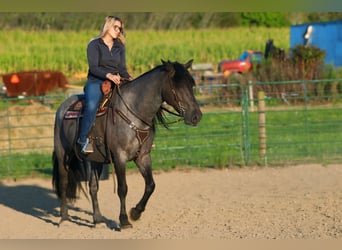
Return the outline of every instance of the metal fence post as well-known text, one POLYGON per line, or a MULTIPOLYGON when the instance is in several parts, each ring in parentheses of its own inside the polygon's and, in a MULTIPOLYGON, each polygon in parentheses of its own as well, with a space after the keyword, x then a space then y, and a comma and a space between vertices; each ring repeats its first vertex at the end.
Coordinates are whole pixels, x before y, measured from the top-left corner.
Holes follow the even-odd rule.
POLYGON ((250 161, 250 145, 249 116, 249 109, 248 111, 249 105, 249 87, 247 86, 244 92, 243 88, 244 87, 240 85, 242 96, 241 94, 242 108, 242 115, 243 137, 244 157, 244 161, 246 166, 248 166, 250 161))
POLYGON ((265 102, 264 97, 265 99, 265 94, 263 91, 259 91, 261 92, 258 92, 258 104, 259 124, 259 130, 260 156, 261 160, 263 160, 267 165, 266 148, 266 121, 265 106, 265 102))

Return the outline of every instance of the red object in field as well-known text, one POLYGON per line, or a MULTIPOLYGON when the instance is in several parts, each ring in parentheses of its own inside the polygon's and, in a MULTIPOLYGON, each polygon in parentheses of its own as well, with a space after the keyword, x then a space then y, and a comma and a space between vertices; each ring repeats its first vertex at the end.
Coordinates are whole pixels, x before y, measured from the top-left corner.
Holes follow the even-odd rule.
POLYGON ((4 83, 7 89, 6 95, 9 97, 26 96, 39 96, 46 95, 48 92, 58 88, 65 89, 67 88, 68 82, 64 74, 58 71, 22 71, 24 72, 19 72, 8 74, 2 76, 4 83))
POLYGON ((20 82, 19 78, 17 74, 12 74, 12 76, 10 78, 10 83, 13 84, 18 84, 20 82))
POLYGON ((227 76, 231 73, 244 73, 252 70, 254 66, 257 66, 261 61, 264 57, 262 52, 261 51, 251 50, 247 50, 242 53, 242 55, 238 58, 240 59, 232 60, 224 60, 220 62, 219 63, 218 68, 218 72, 220 72, 227 76))

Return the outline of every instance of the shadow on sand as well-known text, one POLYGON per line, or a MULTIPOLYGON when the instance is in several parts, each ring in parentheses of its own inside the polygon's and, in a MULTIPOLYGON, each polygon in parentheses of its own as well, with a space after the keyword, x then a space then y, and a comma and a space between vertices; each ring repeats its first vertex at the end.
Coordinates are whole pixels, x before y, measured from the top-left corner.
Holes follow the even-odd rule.
MULTIPOLYGON (((59 214, 59 201, 52 189, 49 189, 33 185, 24 185, 8 186, 0 183, 0 204, 25 214, 30 215, 38 219, 42 220, 55 226, 59 226, 60 215, 59 214)), ((71 222, 75 223, 81 226, 94 227, 92 220, 85 219, 75 215, 70 218, 71 222)), ((69 206, 69 209, 77 213, 75 214, 83 213, 89 216, 89 219, 92 219, 92 212, 81 209, 76 206, 69 206)), ((105 218, 106 224, 109 228, 116 231, 120 230, 119 226, 116 222, 105 218)))

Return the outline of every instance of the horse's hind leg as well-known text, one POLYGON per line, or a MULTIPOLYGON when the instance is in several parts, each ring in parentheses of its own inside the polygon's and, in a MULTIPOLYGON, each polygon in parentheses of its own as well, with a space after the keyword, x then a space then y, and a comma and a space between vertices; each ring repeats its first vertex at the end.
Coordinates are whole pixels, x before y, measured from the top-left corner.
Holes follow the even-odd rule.
POLYGON ((62 225, 63 222, 70 221, 70 218, 68 212, 68 199, 67 195, 68 183, 68 173, 64 166, 61 166, 60 169, 59 176, 59 180, 57 184, 58 186, 59 192, 58 197, 59 195, 60 205, 60 214, 61 218, 59 224, 60 225, 62 225))
POLYGON ((62 163, 62 161, 59 152, 54 151, 53 154, 52 158, 53 162, 53 187, 59 199, 60 203, 60 214, 61 218, 59 224, 60 224, 65 221, 69 220, 67 201, 67 195, 68 177, 68 173, 65 166, 62 163))
POLYGON ((131 209, 130 214, 130 218, 133 220, 137 220, 141 217, 141 213, 145 210, 146 205, 155 188, 155 183, 153 179, 151 164, 151 160, 150 155, 145 155, 145 157, 141 159, 137 159, 136 162, 143 177, 144 177, 145 183, 145 190, 142 198, 141 199, 134 208, 131 209))
POLYGON ((68 184, 67 176, 62 176, 64 177, 60 179, 59 184, 61 192, 60 199, 60 214, 61 218, 59 224, 60 224, 65 221, 69 221, 68 206, 67 201, 67 197, 66 192, 68 184))
MULTIPOLYGON (((99 185, 99 177, 102 170, 102 164, 98 164, 92 163, 91 168, 91 172, 89 184, 89 190, 91 197, 92 201, 93 213, 93 222, 95 225, 100 223, 104 223, 105 221, 100 211, 99 207, 98 198, 97 193, 98 195, 99 185)), ((86 164, 90 164, 88 161, 86 164)))

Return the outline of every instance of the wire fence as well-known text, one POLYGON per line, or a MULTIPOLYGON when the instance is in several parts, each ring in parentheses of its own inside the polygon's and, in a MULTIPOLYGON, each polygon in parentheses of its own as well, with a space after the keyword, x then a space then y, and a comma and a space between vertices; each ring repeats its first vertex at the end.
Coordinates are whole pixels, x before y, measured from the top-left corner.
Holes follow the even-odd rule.
MULTIPOLYGON (((341 93, 342 79, 331 80, 259 83, 249 83, 245 85, 236 83, 199 85, 195 89, 195 93, 203 113, 203 119, 197 127, 190 127, 178 122, 167 129, 158 126, 152 154, 154 168, 168 169, 180 166, 215 167, 263 165, 282 165, 304 163, 328 163, 341 161, 342 143, 342 106, 341 93), (263 110, 259 105, 264 104, 263 110), (259 94, 263 92, 262 99, 259 94)), ((1 98, 0 103, 0 176, 11 176, 34 175, 38 173, 49 174, 52 169, 53 132, 55 112, 58 106, 68 96, 61 95, 57 96, 32 97, 26 98, 1 98)), ((166 118, 171 121, 176 118, 170 116, 166 118)))

